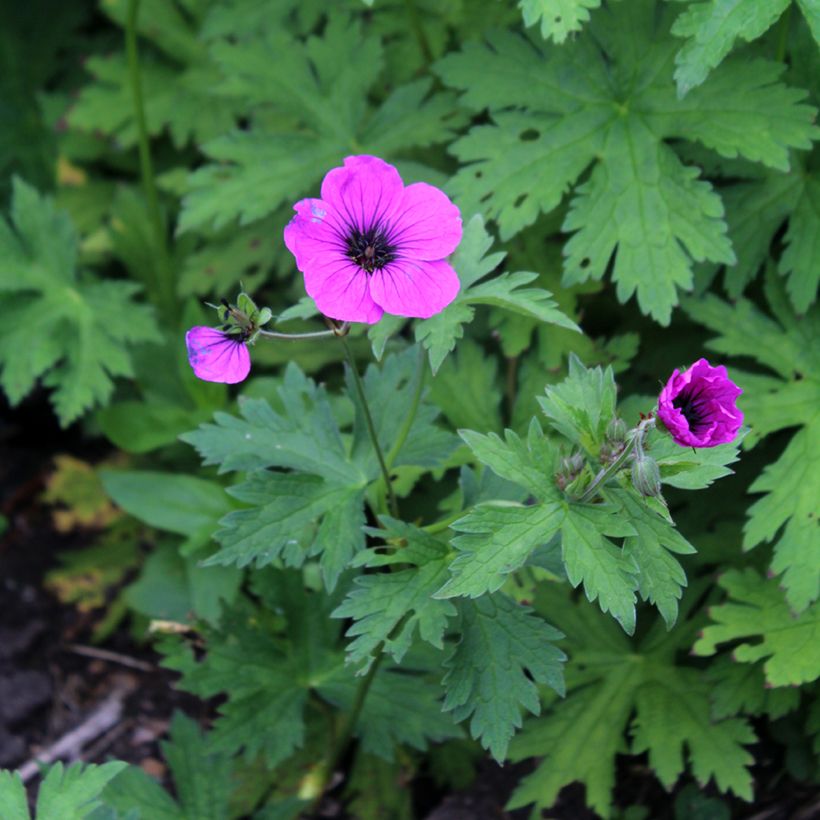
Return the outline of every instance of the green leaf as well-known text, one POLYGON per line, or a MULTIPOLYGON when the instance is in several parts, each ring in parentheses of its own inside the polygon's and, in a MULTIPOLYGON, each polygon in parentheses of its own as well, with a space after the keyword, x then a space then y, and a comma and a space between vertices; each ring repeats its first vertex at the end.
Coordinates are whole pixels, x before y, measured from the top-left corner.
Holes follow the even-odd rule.
POLYGON ((752 779, 748 767, 753 760, 743 746, 756 740, 745 719, 712 721, 709 716, 709 685, 706 672, 680 665, 677 656, 688 648, 693 630, 690 623, 669 633, 660 618, 640 640, 629 640, 595 609, 552 587, 537 596, 536 610, 566 633, 573 651, 566 666, 567 700, 552 703, 543 717, 528 721, 511 745, 510 758, 515 761, 531 757, 542 758, 535 772, 524 778, 510 800, 509 809, 534 803, 537 810, 550 808, 563 787, 577 780, 585 785, 587 804, 604 818, 613 817, 612 792, 615 785, 615 756, 628 750, 625 734, 634 712, 632 752, 649 751, 650 765, 667 788, 671 788, 684 770, 683 746, 688 747, 692 771, 702 784, 712 776, 722 791, 730 790, 751 800, 752 779))
POLYGON ((480 215, 475 215, 467 222, 462 240, 453 257, 452 263, 459 276, 461 288, 455 300, 442 311, 429 319, 416 323, 415 337, 429 352, 431 368, 435 374, 448 354, 453 350, 458 339, 463 338, 463 325, 471 322, 474 316, 474 305, 480 304, 493 306, 540 321, 579 331, 578 326, 557 309, 550 292, 539 288, 522 287, 537 279, 537 274, 528 272, 504 273, 479 283, 486 275, 498 268, 506 255, 502 252, 486 254, 493 242, 480 215))
POLYGON ((100 796, 107 783, 128 765, 123 762, 116 761, 100 765, 88 765, 78 762, 64 768, 62 762, 50 767, 40 787, 37 800, 36 814, 37 820, 83 820, 101 805, 100 796))
POLYGON ((703 83, 707 76, 729 53, 738 38, 749 42, 759 37, 772 26, 790 4, 790 0, 708 0, 704 2, 692 3, 677 19, 672 28, 672 33, 688 40, 675 57, 676 68, 674 74, 680 97, 684 96, 690 89, 703 83))
POLYGON ((581 30, 584 23, 589 20, 589 10, 600 7, 600 0, 519 0, 525 26, 529 27, 534 25, 540 21, 540 31, 543 38, 547 39, 552 38, 555 43, 563 43, 569 35, 581 30))
POLYGON ((778 460, 766 467, 749 488, 752 493, 767 493, 750 506, 744 536, 744 549, 750 549, 763 542, 775 542, 772 572, 781 576, 789 604, 797 611, 803 611, 820 596, 820 564, 815 557, 819 523, 816 513, 820 456, 820 360, 816 339, 820 333, 820 312, 816 307, 804 317, 795 316, 788 303, 781 280, 769 277, 765 291, 776 318, 769 318, 747 300, 740 300, 732 306, 711 295, 686 304, 686 310, 693 318, 720 334, 706 344, 721 353, 753 357, 777 376, 735 372, 732 377, 742 386, 748 386, 739 403, 751 428, 751 444, 774 431, 795 426, 799 427, 778 460))
POLYGON ((550 501, 533 506, 481 504, 450 526, 459 534, 451 542, 460 553, 450 566, 453 577, 435 594, 439 599, 465 595, 474 598, 497 590, 504 584, 509 574, 521 568, 536 548, 547 543, 559 531, 565 516, 565 506, 559 501, 550 501))
MULTIPOLYGON (((147 0, 138 18, 140 33, 151 41, 163 54, 144 49, 141 54, 140 69, 146 124, 152 137, 168 130, 176 148, 182 148, 190 141, 203 142, 229 130, 241 108, 237 99, 225 93, 213 93, 221 78, 219 70, 198 36, 205 6, 197 8, 183 1, 147 0)), ((137 143, 138 128, 134 110, 131 81, 125 54, 121 52, 106 56, 92 56, 83 64, 94 80, 83 88, 67 115, 72 127, 85 131, 105 134, 124 147, 131 147, 137 143)), ((121 26, 125 27, 127 10, 125 4, 107 3, 102 9, 121 26)))
POLYGON ((57 210, 51 200, 42 196, 20 179, 15 180, 10 224, 0 218, 0 292, 5 296, 0 308, 0 384, 14 405, 30 392, 38 379, 53 389, 52 402, 62 426, 66 426, 95 404, 105 403, 112 393, 114 376, 133 376, 132 362, 128 349, 129 343, 154 339, 157 332, 150 309, 133 301, 132 296, 140 289, 135 283, 120 281, 98 281, 77 272, 77 236, 66 214, 57 210), (21 327, 37 344, 21 344, 21 327))
POLYGON ((177 804, 158 783, 136 766, 130 766, 109 784, 104 794, 106 805, 128 816, 128 812, 136 810, 144 820, 183 820, 194 817, 200 820, 221 820, 229 815, 229 801, 233 787, 231 762, 226 755, 214 752, 212 748, 212 735, 204 736, 195 721, 176 711, 170 725, 170 739, 161 743, 164 758, 169 766, 179 803, 177 804))
POLYGON ((734 257, 728 240, 721 201, 708 182, 698 179, 699 169, 683 165, 668 141, 682 138, 701 142, 726 157, 738 156, 787 170, 789 147, 809 148, 818 131, 813 124, 814 109, 802 102, 806 95, 778 82, 779 66, 758 60, 751 71, 744 62, 728 62, 715 71, 709 84, 679 101, 671 77, 671 62, 680 42, 668 35, 669 13, 656 14, 655 2, 637 0, 613 4, 597 13, 581 35, 559 49, 531 42, 509 32, 490 33, 484 42, 464 44, 461 52, 449 54, 435 66, 445 83, 464 92, 463 103, 475 111, 489 110, 490 124, 479 124, 451 146, 462 165, 449 187, 464 213, 480 212, 497 221, 502 239, 508 239, 535 221, 539 214, 557 209, 565 193, 591 168, 589 178, 578 187, 563 227, 575 234, 566 245, 565 283, 602 278, 614 256, 613 276, 621 302, 636 292, 641 310, 667 325, 681 289, 691 289, 693 260, 732 264, 734 257), (727 93, 732 95, 733 105, 726 107, 727 93))
MULTIPOLYGON (((424 379, 424 363, 422 350, 416 344, 397 354, 386 357, 379 368, 374 363, 367 367, 363 377, 365 392, 378 438, 384 453, 393 455, 392 467, 410 466, 431 469, 443 466, 458 444, 457 438, 451 433, 439 428, 435 423, 440 411, 428 401, 428 391, 422 387, 421 399, 406 438, 399 449, 393 453, 406 421, 408 410, 414 400, 420 379, 424 379)), ((380 474, 378 463, 366 426, 363 409, 360 405, 351 374, 347 371, 348 394, 353 400, 356 411, 352 457, 372 478, 380 474)))
POLYGON ((726 187, 722 191, 730 237, 737 256, 737 263, 725 270, 725 284, 730 297, 737 298, 758 272, 768 258, 771 244, 776 233, 793 212, 800 197, 801 178, 794 173, 788 174, 771 170, 763 173, 757 178, 726 187))
POLYGON ((582 447, 588 453, 596 455, 604 441, 607 427, 615 414, 616 387, 612 368, 585 368, 577 357, 570 355, 568 377, 558 384, 546 387, 546 397, 539 397, 538 401, 549 420, 551 426, 568 439, 582 447))
POLYGON ((499 431, 502 427, 500 407, 501 397, 497 382, 498 361, 496 357, 486 355, 484 349, 470 339, 465 339, 459 345, 455 355, 444 362, 432 382, 430 395, 433 402, 441 411, 453 427, 473 429, 483 431, 499 431))
POLYGON ((396 88, 374 108, 367 102, 383 68, 383 48, 378 38, 363 35, 359 24, 342 14, 331 16, 321 36, 310 36, 305 43, 281 26, 262 26, 242 37, 231 35, 214 43, 210 50, 224 77, 219 92, 244 100, 252 127, 219 136, 202 147, 211 162, 190 174, 178 231, 209 225, 218 228, 236 219, 243 225, 267 215, 285 203, 291 203, 318 183, 324 173, 351 152, 350 145, 360 146, 359 152, 388 157, 410 146, 417 147, 443 142, 451 135, 452 99, 448 93, 431 94, 431 82, 424 78, 396 88))
POLYGON ((461 639, 445 661, 448 670, 443 682, 446 692, 444 709, 452 712, 457 722, 470 718, 470 732, 500 762, 504 760, 508 744, 516 729, 521 727, 521 707, 536 715, 541 709, 536 684, 547 684, 562 696, 564 692, 562 665, 567 656, 551 644, 563 635, 534 613, 501 594, 458 603, 461 614, 461 639))
POLYGON ((284 642, 272 631, 267 618, 251 607, 238 607, 227 613, 220 630, 206 629, 208 653, 199 661, 187 647, 170 640, 161 648, 166 655, 164 665, 181 673, 180 687, 205 699, 224 692, 228 695, 210 736, 211 750, 229 755, 243 749, 248 760, 262 754, 271 768, 291 755, 304 742, 305 732, 303 709, 308 697, 310 678, 324 674, 343 661, 334 646, 338 629, 336 624, 327 622, 330 601, 323 599, 321 604, 305 593, 299 574, 281 571, 275 574, 258 572, 254 577, 254 584, 265 584, 266 605, 283 611, 290 637, 284 642), (242 669, 242 676, 236 676, 237 667, 242 669))
POLYGON ((710 719, 708 698, 700 674, 691 670, 665 670, 654 679, 650 679, 637 690, 635 703, 637 714, 633 727, 633 753, 649 752, 649 763, 667 789, 673 786, 684 769, 683 750, 687 748, 693 774, 701 785, 713 778, 721 792, 729 791, 750 802, 753 797, 752 781, 748 768, 755 760, 744 747, 757 739, 746 720, 736 718, 723 720, 716 724, 710 719))
POLYGON ((200 560, 205 557, 201 550, 189 555, 180 555, 179 547, 166 543, 160 543, 145 561, 139 578, 125 590, 124 597, 129 607, 149 618, 186 622, 192 620, 192 615, 204 619, 210 623, 218 623, 224 604, 230 604, 236 597, 244 575, 236 568, 203 567, 200 560))
MULTIPOLYGON (((319 555, 326 586, 331 590, 354 554, 364 547, 364 497, 366 486, 381 474, 368 434, 363 409, 351 384, 349 389, 356 410, 352 442, 349 453, 325 392, 291 363, 286 370, 283 384, 276 391, 277 410, 263 399, 240 400, 241 418, 217 412, 214 425, 205 425, 181 438, 196 447, 206 464, 220 464, 220 470, 253 470, 245 482, 231 488, 229 493, 252 508, 234 511, 223 518, 216 539, 223 547, 205 563, 263 566, 281 558, 288 566, 300 566, 309 555, 319 555), (298 472, 286 473, 263 468, 289 468, 298 472)), ((364 376, 365 391, 383 452, 391 453, 401 436, 407 410, 422 374, 418 349, 410 348, 402 354, 387 357, 380 368, 371 364, 364 376)), ((455 437, 433 425, 439 412, 422 397, 413 422, 392 460, 392 467, 410 466, 430 469, 443 465, 455 446, 455 437)))
POLYGON ((4 808, 8 820, 30 820, 26 790, 19 773, 4 770, 0 770, 0 803, 4 808))
POLYGON ((138 812, 137 820, 187 820, 174 800, 157 781, 137 766, 131 765, 115 777, 108 785, 103 793, 103 797, 106 807, 122 814, 124 820, 129 817, 129 812, 138 812))
POLYGON ((636 621, 635 608, 638 567, 632 554, 615 546, 607 536, 640 536, 629 520, 615 514, 614 510, 590 505, 566 504, 566 513, 562 526, 562 554, 569 582, 575 587, 583 583, 584 591, 589 602, 597 600, 602 611, 610 612, 628 634, 633 634, 636 621))
POLYGON ((738 663, 728 656, 724 655, 713 659, 709 667, 709 677, 713 687, 710 698, 712 703, 712 717, 717 720, 738 714, 757 715, 764 714, 775 720, 798 708, 801 699, 798 687, 786 687, 774 688, 765 685, 765 676, 762 663, 738 663))
MULTIPOLYGON (((439 742, 455 737, 461 737, 462 733, 447 715, 443 715, 440 699, 440 687, 413 673, 412 666, 406 662, 400 670, 380 668, 369 691, 355 733, 359 737, 364 751, 388 761, 395 759, 397 746, 404 745, 424 751, 431 742, 439 742)), ((332 704, 347 712, 352 707, 360 681, 341 670, 323 682, 318 687, 319 693, 332 704)))
POLYGON ((694 547, 677 531, 671 521, 663 518, 648 507, 644 501, 631 490, 608 490, 606 494, 617 502, 636 532, 636 536, 626 536, 622 553, 638 567, 638 590, 642 598, 656 606, 670 629, 677 619, 679 600, 687 583, 685 572, 674 555, 695 553, 694 547))
POLYGON ((652 427, 645 439, 645 448, 659 465, 662 482, 670 486, 688 490, 703 489, 710 486, 716 480, 734 473, 728 466, 738 461, 740 446, 746 434, 742 431, 732 443, 694 450, 679 445, 666 433, 652 427))
POLYGON ((231 764, 225 755, 214 754, 195 721, 188 718, 180 712, 176 712, 170 726, 170 741, 162 744, 163 753, 172 773, 183 816, 201 818, 205 820, 219 820, 226 816, 232 787, 231 764))
POLYGON ((805 313, 815 300, 820 279, 820 212, 820 176, 815 175, 805 177, 801 193, 791 217, 785 238, 786 248, 779 263, 779 272, 788 278, 787 290, 797 313, 805 313))
POLYGON ((359 575, 344 602, 331 615, 336 618, 351 618, 355 620, 346 633, 347 638, 354 638, 347 647, 348 661, 361 666, 359 674, 366 673, 374 659, 374 650, 380 646, 399 664, 410 647, 415 634, 438 649, 443 649, 443 638, 448 619, 456 614, 455 607, 448 601, 434 600, 433 595, 447 578, 449 551, 447 544, 413 526, 384 516, 380 521, 385 529, 369 530, 371 535, 385 539, 383 548, 366 550, 355 560, 356 566, 375 567, 389 566, 393 572, 359 575), (407 569, 396 569, 400 565, 408 565, 407 569))
POLYGON ((306 548, 313 544, 314 553, 324 546, 330 546, 332 551, 323 553, 322 562, 329 589, 334 586, 340 572, 354 554, 364 547, 364 483, 350 484, 335 483, 309 474, 260 471, 249 474, 248 480, 230 489, 231 495, 252 508, 231 512, 219 522, 221 527, 214 536, 222 548, 206 561, 206 565, 236 565, 242 567, 252 563, 258 568, 283 558, 289 566, 300 566, 309 553, 306 548))
POLYGON ((106 492, 119 507, 150 526, 186 536, 193 536, 208 530, 207 541, 219 518, 234 507, 222 486, 214 482, 188 475, 146 471, 125 471, 101 470, 99 475, 106 492))
POLYGON ((241 418, 221 412, 214 415, 214 424, 203 425, 196 431, 182 435, 181 439, 195 447, 206 465, 218 464, 220 472, 256 470, 267 467, 292 468, 340 483, 363 477, 349 461, 338 427, 334 420, 325 390, 306 377, 295 364, 289 363, 281 386, 276 391, 277 410, 263 399, 240 399, 241 418))
POLYGON ((611 127, 603 152, 603 162, 597 165, 589 181, 578 188, 563 226, 564 230, 576 232, 566 245, 565 283, 570 285, 603 277, 611 258, 615 256, 614 278, 617 282, 617 297, 623 304, 635 293, 641 310, 666 326, 669 322, 672 308, 678 303, 677 289, 690 290, 692 286, 691 260, 701 262, 707 259, 732 265, 736 260, 726 233, 722 202, 709 183, 698 179, 698 169, 683 165, 671 149, 657 142, 657 138, 643 123, 628 121, 611 127), (651 233, 653 242, 646 242, 644 238, 651 233))
POLYGON ((715 653, 719 644, 742 641, 733 651, 733 658, 740 663, 750 663, 766 658, 763 668, 768 686, 796 686, 814 681, 820 675, 820 604, 815 604, 797 616, 791 611, 782 591, 773 580, 764 580, 752 569, 727 571, 719 579, 719 583, 729 594, 731 601, 710 608, 710 616, 715 623, 706 627, 693 649, 696 654, 709 656, 715 653))

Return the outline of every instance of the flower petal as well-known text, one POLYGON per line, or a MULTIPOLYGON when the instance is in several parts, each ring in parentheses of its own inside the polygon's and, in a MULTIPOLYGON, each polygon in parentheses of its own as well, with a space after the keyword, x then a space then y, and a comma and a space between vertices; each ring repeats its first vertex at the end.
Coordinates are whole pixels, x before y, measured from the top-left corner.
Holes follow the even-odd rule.
POLYGON ((425 183, 416 183, 405 188, 401 201, 391 219, 388 240, 396 246, 401 257, 426 260, 440 260, 450 255, 462 239, 462 221, 460 211, 441 190, 425 183))
POLYGON ((186 332, 186 344, 189 361, 197 377, 206 381, 234 384, 242 381, 248 376, 250 369, 250 355, 245 344, 229 337, 224 333, 212 327, 197 326, 186 332))
POLYGON ((344 253, 346 227, 332 207, 321 199, 303 199, 294 205, 295 215, 284 229, 285 244, 294 256, 299 270, 303 270, 309 260, 324 253, 344 253))
POLYGON ((400 316, 427 318, 441 311, 455 299, 460 287, 459 279, 454 269, 445 261, 431 261, 408 259, 400 259, 373 273, 370 280, 370 292, 375 303, 388 313, 400 316))
POLYGON ((375 225, 385 223, 400 202, 404 184, 397 170, 391 165, 376 157, 363 155, 346 157, 344 167, 332 169, 324 178, 321 189, 321 198, 336 210, 340 218, 353 228, 363 231, 375 225))
POLYGON ((371 298, 367 273, 342 255, 337 253, 323 253, 310 260, 303 271, 307 293, 314 299, 319 310, 325 315, 341 321, 375 323, 383 316, 383 310, 371 298))
POLYGON ((744 392, 730 380, 724 366, 713 367, 706 359, 701 358, 684 372, 675 370, 660 394, 658 404, 658 418, 671 434, 675 442, 683 446, 702 447, 711 447, 730 442, 735 438, 743 422, 743 414, 734 402, 744 392))

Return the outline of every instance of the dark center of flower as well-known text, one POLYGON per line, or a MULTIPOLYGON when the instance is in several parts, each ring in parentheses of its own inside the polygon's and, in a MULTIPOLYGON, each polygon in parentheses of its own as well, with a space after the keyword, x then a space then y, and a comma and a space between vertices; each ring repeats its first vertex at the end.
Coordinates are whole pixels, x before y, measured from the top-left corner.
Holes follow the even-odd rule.
POLYGON ((695 388, 688 387, 681 391, 672 403, 675 408, 679 409, 687 421, 691 431, 695 433, 709 424, 707 416, 708 412, 705 403, 706 399, 704 387, 695 388))
POLYGON ((347 256, 369 274, 382 269, 396 258, 396 246, 391 243, 382 228, 377 225, 362 231, 356 228, 351 228, 346 240, 346 250, 347 256))

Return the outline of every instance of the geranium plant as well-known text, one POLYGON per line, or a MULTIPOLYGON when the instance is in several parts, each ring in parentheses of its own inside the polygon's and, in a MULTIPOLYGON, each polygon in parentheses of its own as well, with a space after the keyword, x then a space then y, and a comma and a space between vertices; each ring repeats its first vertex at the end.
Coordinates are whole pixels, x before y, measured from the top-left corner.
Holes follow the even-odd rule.
MULTIPOLYGON (((565 788, 581 782, 585 803, 599 816, 727 814, 756 799, 791 812, 818 782, 820 569, 816 507, 818 454, 817 169, 818 19, 811 2, 633 1, 427 3, 189 2, 103 4, 102 34, 69 78, 43 88, 42 109, 58 123, 53 196, 18 178, 9 186, 9 217, 0 222, 0 383, 12 404, 44 386, 62 426, 78 422, 124 455, 97 474, 109 499, 138 523, 116 572, 118 617, 159 653, 177 688, 204 702, 198 721, 177 713, 162 744, 169 778, 161 785, 137 766, 99 760, 49 770, 40 787, 38 817, 317 818, 342 807, 352 818, 414 817, 427 780, 443 793, 468 787, 480 768, 530 759, 528 767, 503 769, 508 788, 496 805, 560 813, 565 788), (108 47, 117 29, 125 33, 122 53, 108 47)), ((23 780, 0 773, 0 816, 28 816, 23 780)), ((113 600, 100 580, 93 601, 113 600)))

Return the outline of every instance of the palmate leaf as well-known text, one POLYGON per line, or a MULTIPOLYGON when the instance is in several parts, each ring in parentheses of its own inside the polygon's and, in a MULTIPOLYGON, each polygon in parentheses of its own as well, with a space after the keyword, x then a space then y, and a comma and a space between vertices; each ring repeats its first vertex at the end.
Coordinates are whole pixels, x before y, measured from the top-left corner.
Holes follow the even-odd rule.
MULTIPOLYGON (((464 430, 462 436, 479 460, 500 476, 525 487, 536 496, 536 503, 527 505, 488 503, 480 504, 451 526, 458 534, 451 543, 460 551, 451 566, 452 578, 436 593, 436 597, 468 596, 474 598, 499 589, 508 575, 521 567, 537 547, 545 544, 560 533, 562 559, 572 586, 583 585, 588 600, 598 600, 602 610, 611 612, 629 634, 635 629, 636 574, 640 571, 634 557, 616 546, 607 536, 637 536, 627 516, 619 515, 616 508, 569 503, 557 489, 551 472, 556 456, 537 423, 532 423, 526 442, 507 429, 505 441, 494 435, 484 436, 464 430)), ((642 570, 653 572, 655 567, 649 562, 642 570)))
MULTIPOLYGON (((381 474, 367 431, 364 413, 351 384, 350 391, 356 411, 352 442, 346 445, 325 392, 291 363, 275 396, 276 410, 264 399, 240 399, 240 417, 217 412, 215 421, 181 437, 196 448, 206 464, 218 464, 220 471, 249 471, 246 481, 231 488, 229 494, 250 507, 230 512, 220 522, 221 527, 215 537, 221 547, 205 564, 266 565, 281 558, 289 566, 301 566, 306 557, 318 554, 327 588, 332 589, 353 556, 364 547, 364 500, 366 487, 381 474)), ((410 348, 400 355, 390 355, 380 367, 370 366, 364 376, 365 390, 383 452, 390 453, 400 436, 406 412, 420 377, 419 350, 410 348)), ((456 446, 456 437, 434 426, 438 411, 423 399, 401 447, 394 454, 392 465, 431 469, 442 465, 456 446)))
MULTIPOLYGON (((91 816, 102 803, 100 797, 107 783, 126 767, 126 762, 114 761, 101 765, 88 765, 78 762, 66 767, 60 762, 49 768, 39 788, 36 807, 36 820, 82 820, 91 816)), ((19 775, 0 771, 0 805, 3 809, 4 820, 30 820, 25 788, 19 775)))
MULTIPOLYGON (((731 50, 737 40, 749 42, 763 35, 781 16, 792 0, 707 0, 692 3, 679 15, 672 28, 672 33, 687 40, 676 56, 675 78, 679 95, 684 96, 690 89, 703 83, 710 71, 720 64, 731 50)), ((795 0, 812 29, 816 40, 820 41, 820 5, 814 0, 795 0)))
POLYGON ((278 26, 263 26, 254 32, 214 42, 210 49, 225 78, 222 88, 227 95, 241 98, 247 106, 252 128, 225 134, 202 146, 211 162, 191 173, 179 225, 180 232, 206 225, 218 228, 238 218, 242 225, 268 215, 283 203, 292 202, 320 181, 324 173, 351 153, 351 145, 361 146, 358 151, 388 158, 404 148, 431 145, 450 138, 454 99, 447 92, 432 94, 430 80, 418 80, 396 88, 375 108, 368 104, 367 99, 383 68, 383 48, 378 38, 363 36, 360 26, 343 15, 331 15, 321 37, 311 36, 303 42, 278 26))
MULTIPOLYGON (((248 605, 236 607, 219 630, 205 630, 208 651, 201 661, 175 639, 169 639, 161 649, 166 656, 164 665, 182 673, 180 688, 206 698, 222 693, 227 695, 209 739, 211 751, 232 754, 242 750, 249 761, 262 754, 270 768, 282 762, 306 742, 308 713, 304 710, 312 694, 346 712, 352 708, 359 681, 339 648, 340 623, 329 616, 339 601, 339 595, 318 595, 305 590, 300 573, 279 570, 255 572, 251 581, 254 592, 263 599, 264 609, 248 605), (270 611, 274 610, 282 617, 271 620, 270 611)), ((428 681, 426 668, 405 659, 406 674, 398 674, 385 664, 377 672, 356 731, 367 751, 391 760, 397 744, 405 743, 423 750, 430 739, 441 740, 457 735, 457 728, 441 714, 437 688, 428 681)))
POLYGON ((630 641, 594 609, 550 589, 536 599, 536 610, 565 632, 573 650, 566 668, 568 698, 553 705, 543 717, 528 721, 511 746, 511 759, 543 758, 534 773, 526 777, 510 799, 510 809, 534 803, 537 810, 550 808, 562 788, 575 780, 585 784, 587 803, 604 818, 612 816, 611 798, 615 781, 615 755, 628 750, 625 734, 633 712, 631 753, 649 752, 649 763, 665 787, 671 788, 685 769, 684 748, 688 749, 690 767, 701 784, 713 778, 721 791, 730 791, 747 800, 752 798, 751 756, 743 747, 756 739, 746 719, 711 720, 709 713, 709 684, 706 672, 676 665, 676 653, 688 647, 691 629, 679 629, 668 633, 660 618, 640 641, 630 641))
POLYGON ((551 38, 557 43, 563 43, 569 35, 581 30, 583 24, 589 20, 590 10, 600 7, 601 0, 519 0, 524 22, 527 27, 540 23, 540 34, 546 39, 551 38))
MULTIPOLYGON (((571 586, 582 586, 588 600, 597 601, 602 611, 611 613, 629 635, 636 629, 636 593, 656 606, 671 629, 677 617, 678 603, 687 579, 676 555, 693 553, 695 549, 678 533, 663 506, 638 495, 625 480, 620 488, 613 483, 598 492, 603 503, 580 503, 557 488, 558 450, 533 419, 525 440, 509 429, 503 438, 464 430, 459 432, 478 460, 500 478, 521 488, 520 496, 487 494, 473 501, 474 506, 451 525, 457 555, 450 565, 451 577, 434 595, 439 598, 465 597, 476 598, 499 589, 511 575, 525 565, 539 548, 560 547, 560 559, 571 586)), ((594 462, 615 412, 616 389, 611 368, 588 369, 575 359, 565 382, 549 386, 541 403, 550 424, 570 441, 584 448, 594 462)), ((691 489, 706 487, 716 478, 731 472, 726 466, 737 458, 737 443, 700 454, 685 452, 659 433, 650 439, 648 449, 663 468, 663 481, 691 489)))
POLYGON ((211 747, 212 736, 203 736, 197 723, 180 712, 176 712, 171 722, 169 739, 161 744, 164 757, 169 766, 178 799, 178 803, 151 777, 137 766, 130 766, 116 777, 107 787, 103 795, 106 806, 122 813, 123 818, 130 817, 129 812, 138 811, 138 817, 154 820, 183 820, 194 817, 204 820, 218 820, 228 815, 230 795, 233 789, 232 764, 227 755, 213 751, 211 747))
POLYGON ((734 257, 726 232, 721 201, 708 182, 698 179, 698 169, 683 165, 666 140, 677 137, 699 142, 727 157, 741 156, 785 171, 790 147, 808 148, 818 132, 812 123, 814 109, 802 103, 805 95, 778 82, 781 67, 773 63, 729 61, 716 70, 708 83, 679 101, 671 77, 673 56, 679 42, 668 35, 668 13, 656 20, 656 4, 640 0, 614 4, 596 14, 580 38, 557 49, 536 44, 510 33, 493 33, 482 43, 472 43, 437 63, 437 71, 448 85, 464 91, 463 102, 475 111, 490 109, 491 124, 476 126, 451 149, 463 164, 450 188, 465 212, 479 211, 496 220, 503 239, 509 238, 561 203, 564 194, 591 165, 591 177, 578 188, 564 226, 575 234, 566 245, 565 282, 574 283, 602 277, 614 254, 613 274, 621 301, 636 293, 641 310, 665 325, 678 301, 677 289, 691 289, 693 259, 732 264, 734 257), (727 92, 733 96, 731 111, 725 104, 727 92))
POLYGON ((820 276, 820 244, 820 174, 798 163, 790 175, 768 170, 758 178, 727 187, 724 192, 729 230, 738 258, 737 265, 727 268, 725 278, 727 290, 732 297, 739 296, 768 258, 771 242, 783 224, 788 220, 788 227, 784 237, 785 248, 777 269, 787 280, 786 289, 797 313, 802 314, 815 302, 820 276))
MULTIPOLYGON (((536 287, 527 287, 537 278, 537 274, 530 272, 501 273, 489 279, 484 278, 499 267, 505 257, 505 252, 487 253, 494 243, 480 215, 474 215, 465 226, 462 240, 451 261, 459 277, 461 288, 454 301, 441 312, 430 318, 415 323, 415 338, 428 350, 431 369, 435 374, 464 333, 464 325, 473 321, 476 305, 492 306, 516 315, 578 331, 577 325, 559 310, 549 291, 536 287)), ((384 319, 369 334, 376 354, 380 356, 387 338, 401 328, 402 320, 387 316, 388 322, 383 328, 384 319)))
POLYGON ((446 579, 449 560, 449 550, 446 543, 413 526, 384 516, 381 520, 384 529, 369 529, 370 535, 386 540, 383 548, 366 550, 357 557, 355 565, 370 567, 391 567, 397 571, 360 575, 344 602, 332 613, 332 617, 355 619, 345 636, 353 639, 347 649, 349 663, 361 665, 360 674, 367 671, 374 659, 374 651, 380 644, 399 664, 409 649, 415 634, 438 649, 443 649, 443 638, 448 619, 457 613, 452 603, 434 599, 433 594, 446 579), (407 565, 406 569, 397 569, 401 565, 407 565))
MULTIPOLYGON (((195 7, 188 3, 159 0, 149 0, 142 5, 138 20, 140 33, 149 39, 161 54, 142 53, 141 74, 146 123, 152 137, 168 130, 176 147, 183 148, 191 139, 199 142, 212 139, 232 128, 242 109, 239 99, 226 94, 213 93, 220 80, 220 73, 199 36, 205 5, 195 7)), ((117 53, 109 56, 93 56, 84 65, 94 80, 83 88, 67 114, 70 125, 84 131, 104 134, 115 139, 121 147, 131 147, 137 142, 138 131, 134 113, 133 94, 125 53, 117 53)), ((105 3, 102 9, 124 28, 127 11, 127 4, 105 3)))
POLYGON ((770 277, 765 288, 775 318, 769 318, 745 299, 732 306, 711 295, 699 300, 687 302, 686 310, 694 319, 720 334, 707 345, 724 354, 752 357, 777 375, 767 376, 736 371, 733 377, 738 384, 749 387, 739 403, 751 428, 750 445, 773 431, 791 427, 799 427, 779 459, 767 467, 750 488, 751 493, 767 493, 750 507, 744 535, 744 549, 750 549, 764 542, 775 542, 772 572, 781 576, 788 602, 799 613, 820 597, 820 561, 818 557, 818 519, 816 513, 820 452, 820 362, 816 342, 820 329, 820 313, 816 307, 803 317, 794 316, 780 280, 770 277))
POLYGON ((793 613, 776 581, 763 579, 752 569, 727 571, 719 579, 719 583, 729 594, 730 600, 718 606, 711 607, 709 613, 714 624, 706 627, 692 650, 697 654, 707 656, 716 653, 718 645, 743 641, 733 649, 732 658, 739 663, 752 663, 765 658, 763 669, 768 687, 797 686, 814 681, 820 676, 820 604, 814 604, 799 615, 793 613))
POLYGON ((500 762, 504 760, 509 742, 516 729, 521 727, 521 707, 536 715, 540 712, 540 701, 536 684, 546 684, 563 696, 564 690, 562 665, 567 656, 551 644, 564 636, 531 611, 501 593, 472 600, 459 601, 461 617, 461 638, 444 663, 448 670, 443 682, 446 693, 443 709, 453 712, 454 719, 460 722, 470 717, 470 732, 500 762))
POLYGON ((128 281, 99 281, 77 270, 78 239, 67 214, 56 209, 51 199, 42 197, 22 180, 15 179, 10 224, 0 218, 0 293, 4 295, 0 310, 0 383, 13 405, 24 399, 40 378, 46 386, 54 388, 51 399, 62 426, 66 426, 95 404, 105 403, 112 393, 114 376, 133 376, 129 344, 158 338, 151 309, 132 300, 140 286, 128 281), (21 344, 22 331, 37 344, 21 344))

